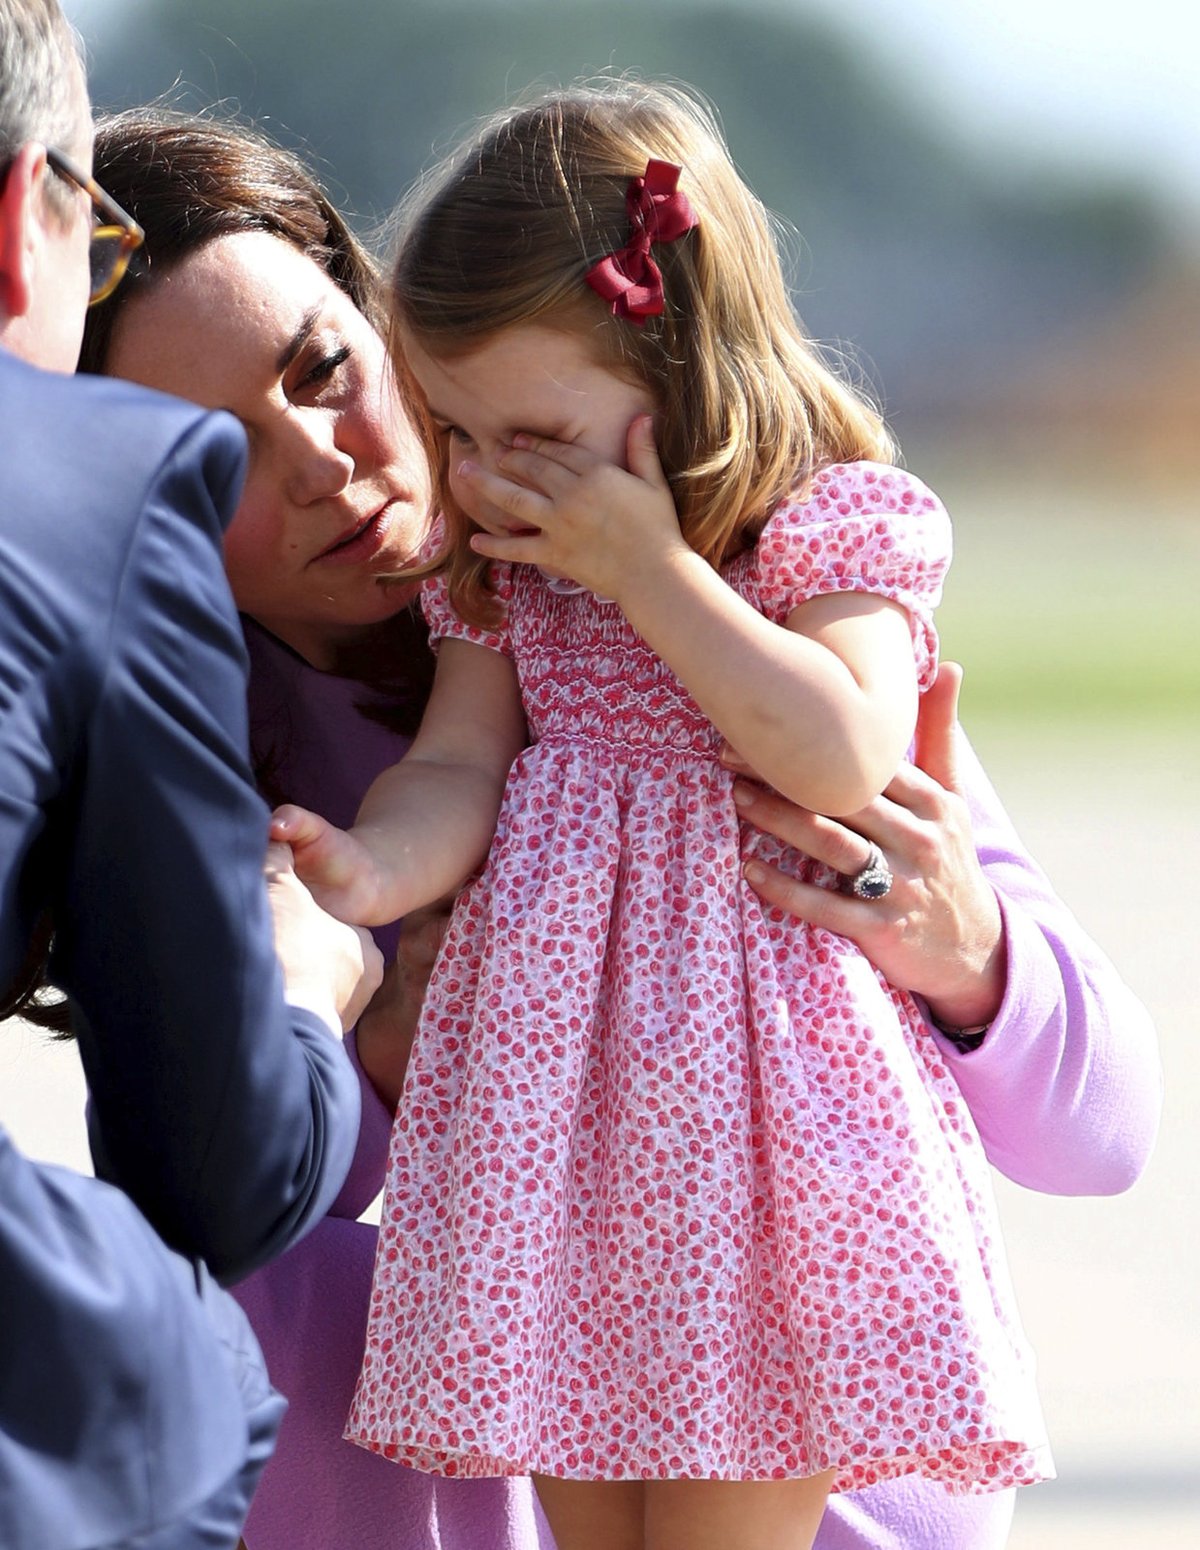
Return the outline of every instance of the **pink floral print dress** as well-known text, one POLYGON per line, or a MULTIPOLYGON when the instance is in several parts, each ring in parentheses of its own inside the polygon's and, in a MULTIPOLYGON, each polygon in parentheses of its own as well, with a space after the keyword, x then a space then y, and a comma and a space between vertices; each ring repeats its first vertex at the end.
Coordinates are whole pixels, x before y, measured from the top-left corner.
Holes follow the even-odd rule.
MULTIPOLYGON (((464 627, 435 583, 426 602, 433 628, 513 655, 532 742, 514 765, 487 868, 460 899, 432 982, 393 1135, 367 1347, 346 1436, 416 1468, 459 1476, 540 1473, 573 1478, 788 1478, 833 1469, 840 1490, 918 1469, 957 1490, 991 1490, 1051 1473, 1031 1369, 1005 1272, 983 1148, 911 996, 888 985, 850 942, 765 909, 740 876, 743 842, 716 731, 611 602, 553 590, 532 566, 499 570, 508 622, 497 636, 464 627)), ((775 622, 818 593, 867 590, 906 608, 922 686, 936 671, 932 614, 949 556, 949 524, 940 503, 907 473, 866 463, 832 467, 772 516, 756 548, 727 567, 727 582, 775 622)))

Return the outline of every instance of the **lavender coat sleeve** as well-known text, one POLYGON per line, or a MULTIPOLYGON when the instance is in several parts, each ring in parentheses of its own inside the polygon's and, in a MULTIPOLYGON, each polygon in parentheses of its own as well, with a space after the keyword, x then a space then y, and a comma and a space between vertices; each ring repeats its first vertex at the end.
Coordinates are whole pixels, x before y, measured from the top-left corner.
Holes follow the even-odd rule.
POLYGON ((1110 1195, 1131 1187, 1145 1166, 1154 1143, 1162 1104, 1162 1073, 1155 1032, 1148 1013, 1066 907, 1022 845, 976 757, 964 738, 960 758, 979 854, 1002 908, 1008 959, 1007 988, 1002 1006, 979 1050, 965 1055, 934 1032, 969 1106, 992 1164, 1013 1182, 1041 1192, 1065 1195, 1110 1195))

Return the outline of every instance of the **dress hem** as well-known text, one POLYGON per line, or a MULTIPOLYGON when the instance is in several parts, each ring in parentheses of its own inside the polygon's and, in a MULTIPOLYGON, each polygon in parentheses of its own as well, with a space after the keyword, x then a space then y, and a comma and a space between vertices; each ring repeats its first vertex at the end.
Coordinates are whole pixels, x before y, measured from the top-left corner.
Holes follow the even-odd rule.
POLYGON ((1048 1443, 1002 1441, 974 1443, 969 1456, 979 1462, 979 1474, 965 1471, 962 1442, 949 1444, 946 1450, 912 1450, 875 1457, 817 1459, 812 1467, 783 1466, 771 1473, 742 1474, 723 1469, 645 1470, 604 1469, 599 1462, 584 1461, 565 1467, 530 1456, 519 1462, 484 1453, 448 1450, 444 1445, 386 1443, 345 1431, 344 1440, 399 1465, 446 1478, 508 1478, 535 1475, 584 1482, 695 1480, 748 1483, 808 1478, 835 1469, 831 1495, 859 1491, 884 1482, 916 1474, 937 1482, 951 1495, 983 1495, 1053 1480, 1056 1476, 1048 1443), (998 1472, 985 1473, 989 1465, 998 1472))

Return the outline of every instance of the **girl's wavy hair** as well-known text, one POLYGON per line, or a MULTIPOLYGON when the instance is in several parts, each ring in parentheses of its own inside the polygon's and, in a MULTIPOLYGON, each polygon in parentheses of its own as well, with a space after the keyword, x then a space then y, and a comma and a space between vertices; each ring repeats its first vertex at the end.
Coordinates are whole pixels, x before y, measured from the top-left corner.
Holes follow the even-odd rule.
MULTIPOLYGON (((608 79, 553 93, 495 115, 461 148, 420 183, 399 214, 401 233, 391 275, 392 351, 398 373, 406 378, 403 342, 410 335, 436 360, 461 356, 510 325, 532 323, 592 335, 602 360, 655 394, 657 443, 688 543, 716 567, 753 545, 774 505, 828 463, 868 458, 891 463, 896 452, 878 411, 839 376, 801 327, 789 298, 771 217, 737 173, 711 111, 685 88, 608 79), (665 311, 641 327, 617 318, 585 282, 588 270, 630 237, 625 191, 652 158, 682 165, 681 187, 699 218, 695 230, 652 251, 663 276, 665 311)), ((462 616, 483 624, 497 614, 486 561, 467 547, 472 525, 449 495, 445 436, 430 445, 446 522, 446 544, 425 573, 446 571, 452 601, 462 616)))

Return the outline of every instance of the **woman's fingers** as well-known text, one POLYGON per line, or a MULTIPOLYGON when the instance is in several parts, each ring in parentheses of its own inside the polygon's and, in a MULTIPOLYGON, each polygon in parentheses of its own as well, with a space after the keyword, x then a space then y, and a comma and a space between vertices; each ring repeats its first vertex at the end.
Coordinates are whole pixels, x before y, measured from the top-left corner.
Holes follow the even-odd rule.
POLYGON ((743 780, 734 783, 733 798, 740 815, 757 828, 773 835, 798 852, 845 875, 853 875, 865 866, 870 850, 870 839, 840 822, 806 810, 769 791, 743 780))
POLYGON ((963 676, 961 665, 950 661, 940 663, 935 681, 921 698, 916 731, 915 763, 942 787, 960 794, 957 748, 958 703, 963 676))
POLYGON ((815 928, 826 930, 855 942, 877 963, 881 955, 881 938, 899 933, 895 915, 881 907, 886 901, 867 902, 829 888, 801 881, 758 859, 752 857, 744 864, 743 873, 750 886, 762 901, 815 928))
POLYGON ((269 882, 289 873, 294 873, 294 863, 292 851, 289 845, 279 840, 271 839, 268 844, 264 864, 264 872, 269 882))

